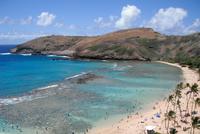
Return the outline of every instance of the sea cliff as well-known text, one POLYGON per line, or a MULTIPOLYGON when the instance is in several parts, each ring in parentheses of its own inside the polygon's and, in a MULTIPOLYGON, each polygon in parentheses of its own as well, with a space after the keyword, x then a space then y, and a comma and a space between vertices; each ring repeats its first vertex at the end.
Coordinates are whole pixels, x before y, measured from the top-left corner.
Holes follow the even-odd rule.
POLYGON ((136 28, 134 29, 130 29, 118 31, 98 36, 90 36, 92 37, 84 36, 65 36, 55 35, 37 38, 27 42, 20 44, 15 48, 10 51, 13 53, 28 53, 46 55, 51 54, 69 56, 73 58, 78 58, 101 59, 126 60, 160 60, 173 59, 181 55, 186 55, 190 57, 195 57, 200 55, 200 33, 193 34, 184 36, 170 36, 161 34, 157 32, 150 28, 136 28))

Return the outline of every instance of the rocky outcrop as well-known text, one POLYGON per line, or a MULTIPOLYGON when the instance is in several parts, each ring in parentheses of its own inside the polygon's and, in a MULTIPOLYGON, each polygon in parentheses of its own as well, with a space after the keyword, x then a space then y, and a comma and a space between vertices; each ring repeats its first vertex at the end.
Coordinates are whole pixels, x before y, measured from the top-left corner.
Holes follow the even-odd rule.
POLYGON ((174 58, 177 54, 182 53, 186 54, 190 56, 200 56, 200 33, 198 33, 186 36, 169 36, 163 35, 149 28, 137 28, 133 29, 123 30, 99 36, 88 37, 86 36, 56 36, 54 35, 35 39, 22 44, 11 50, 12 53, 23 53, 42 54, 46 55, 47 54, 63 55, 68 56, 75 58, 105 59, 128 60, 154 60, 166 58, 174 58))

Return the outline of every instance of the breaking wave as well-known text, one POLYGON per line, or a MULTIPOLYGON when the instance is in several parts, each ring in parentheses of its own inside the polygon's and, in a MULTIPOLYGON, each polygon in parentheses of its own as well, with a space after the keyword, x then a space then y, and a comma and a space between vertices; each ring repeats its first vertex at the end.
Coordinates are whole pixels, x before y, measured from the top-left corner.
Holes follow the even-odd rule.
POLYGON ((31 56, 33 54, 21 54, 19 55, 26 56, 31 56))
MULTIPOLYGON (((50 85, 43 87, 41 87, 31 91, 24 95, 17 97, 4 98, 0 98, 0 106, 3 105, 7 105, 20 103, 26 101, 30 101, 41 98, 47 97, 51 95, 54 95, 56 92, 55 91, 62 88, 63 86, 63 85, 61 82, 60 84, 56 84, 50 85)), ((86 72, 82 72, 82 73, 65 78, 65 80, 69 80, 89 74, 86 72)))
POLYGON ((0 53, 0 55, 11 55, 11 53, 0 53))
POLYGON ((75 78, 88 74, 88 72, 82 72, 82 73, 75 75, 74 75, 70 77, 65 78, 65 80, 69 80, 75 78))
POLYGON ((51 57, 60 58, 71 58, 67 56, 54 55, 47 55, 47 57, 51 57))

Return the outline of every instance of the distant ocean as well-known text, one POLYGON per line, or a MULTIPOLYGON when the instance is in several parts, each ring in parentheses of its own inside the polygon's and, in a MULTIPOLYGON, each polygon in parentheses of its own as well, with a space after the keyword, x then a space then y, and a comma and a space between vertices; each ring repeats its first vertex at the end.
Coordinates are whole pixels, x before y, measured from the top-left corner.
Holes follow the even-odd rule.
POLYGON ((11 51, 9 50, 13 48, 17 45, 1 45, 0 43, 0 53, 6 53, 11 51))
POLYGON ((111 118, 114 115, 123 115, 140 110, 158 100, 163 98, 170 93, 170 92, 182 78, 181 77, 182 74, 180 69, 175 67, 158 63, 153 63, 125 61, 111 61, 77 60, 68 59, 66 60, 60 60, 61 57, 52 55, 46 56, 22 55, 9 54, 9 49, 15 46, 0 45, 0 133, 4 132, 12 134, 25 133, 34 134, 38 131, 38 134, 44 130, 50 134, 54 132, 63 133, 61 132, 72 133, 72 132, 81 133, 85 132, 87 128, 93 127, 99 120, 111 118), (76 83, 68 79, 77 78, 88 73, 94 74, 99 77, 82 83, 76 83), (40 91, 34 96, 34 91, 40 91), (1 111, 1 106, 4 107, 1 111), (59 60, 54 59, 59 58, 59 60))

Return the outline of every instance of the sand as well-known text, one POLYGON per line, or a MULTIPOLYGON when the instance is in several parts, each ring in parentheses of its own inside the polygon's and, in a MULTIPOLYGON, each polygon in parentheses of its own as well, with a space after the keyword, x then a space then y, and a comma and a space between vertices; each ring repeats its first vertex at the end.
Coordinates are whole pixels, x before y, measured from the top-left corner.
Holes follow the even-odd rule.
MULTIPOLYGON (((166 110, 167 104, 166 100, 156 102, 153 107, 154 108, 146 109, 146 111, 141 112, 130 115, 113 124, 114 123, 106 123, 98 127, 95 127, 87 132, 90 134, 144 134, 145 132, 145 126, 156 126, 155 130, 163 134, 166 133, 165 124, 165 119, 164 114, 166 110), (156 117, 155 114, 156 114, 158 113, 160 114, 160 118, 156 117)), ((197 72, 188 68, 189 67, 183 67, 178 64, 171 63, 160 61, 156 61, 160 63, 166 64, 177 67, 181 69, 183 74, 183 82, 193 84, 198 82, 199 86, 200 85, 199 78, 199 76, 197 72)), ((189 132, 182 131, 183 128, 185 124, 181 124, 180 122, 180 126, 181 126, 178 130, 178 134, 188 134, 189 132)), ((186 105, 186 97, 185 93, 184 94, 181 100, 181 105, 184 106, 186 105)), ((200 133, 200 131, 196 131, 196 133, 200 133)), ((199 108, 198 110, 198 114, 200 112, 199 108)), ((186 92, 187 91, 182 91, 184 92, 186 92)), ((186 90, 188 89, 183 89, 186 90)))

